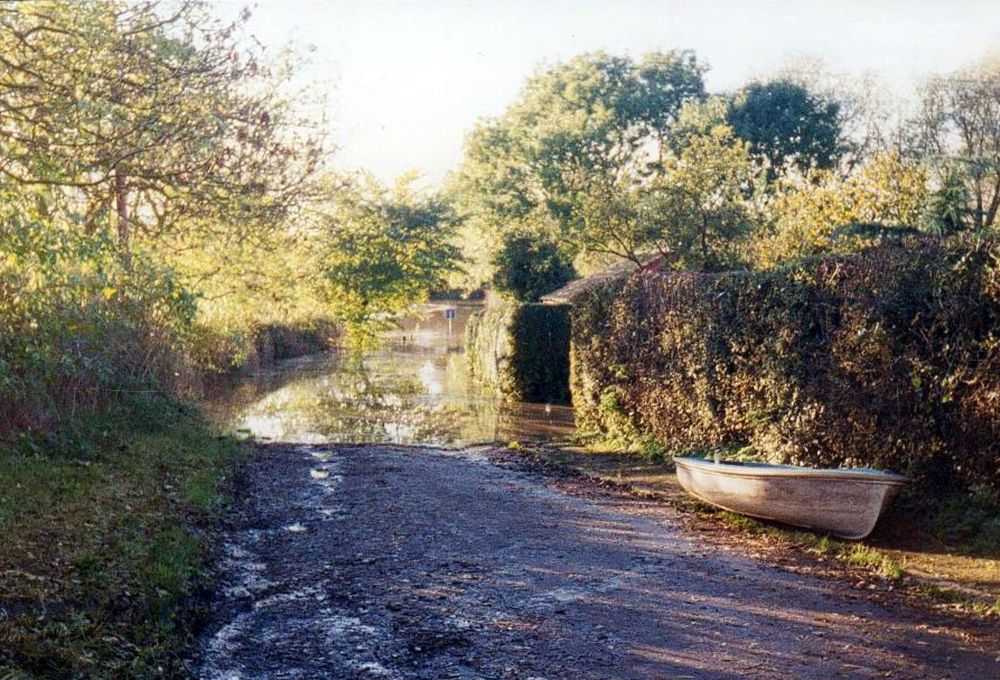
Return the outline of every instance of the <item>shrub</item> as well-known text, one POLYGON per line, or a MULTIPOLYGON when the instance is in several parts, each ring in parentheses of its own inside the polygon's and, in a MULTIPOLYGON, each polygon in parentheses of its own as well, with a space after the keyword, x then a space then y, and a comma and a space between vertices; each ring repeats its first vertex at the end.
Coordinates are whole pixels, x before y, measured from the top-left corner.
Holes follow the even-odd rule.
POLYGON ((514 401, 564 403, 569 401, 569 344, 570 328, 568 307, 510 302, 505 302, 471 315, 466 328, 466 350, 469 356, 470 370, 477 379, 496 388, 504 398, 514 401))
POLYGON ((576 274, 571 263, 558 249, 554 243, 531 236, 512 234, 506 237, 502 246, 492 263, 495 268, 493 284, 499 292, 508 294, 518 301, 527 302, 537 302, 542 296, 559 288, 575 278, 576 274))
POLYGON ((114 402, 120 395, 137 390, 170 389, 183 370, 180 351, 195 316, 195 300, 178 282, 173 272, 136 252, 128 263, 115 253, 113 242, 99 235, 87 237, 11 216, 0 224, 0 322, 5 330, 0 337, 0 437, 20 431, 52 428, 86 410, 114 402))
POLYGON ((619 428, 622 415, 673 450, 704 446, 752 446, 774 460, 826 466, 861 465, 905 471, 927 487, 985 485, 1000 492, 1000 275, 995 244, 911 240, 852 255, 809 260, 774 271, 710 274, 644 272, 578 299, 573 315, 572 384, 578 424, 586 430, 619 428), (616 407, 609 418, 609 394, 613 394, 616 407))

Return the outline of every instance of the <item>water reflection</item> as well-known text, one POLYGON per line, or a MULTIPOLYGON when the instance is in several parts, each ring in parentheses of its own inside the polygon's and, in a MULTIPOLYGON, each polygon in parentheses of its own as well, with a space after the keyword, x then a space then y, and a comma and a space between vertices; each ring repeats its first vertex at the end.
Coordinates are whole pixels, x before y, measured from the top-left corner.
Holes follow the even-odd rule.
POLYGON ((288 361, 214 400, 214 413, 234 429, 250 431, 256 438, 311 443, 336 442, 370 442, 461 446, 477 442, 540 439, 572 433, 573 424, 570 408, 540 404, 504 404, 469 380, 466 357, 460 345, 465 321, 472 309, 460 306, 457 317, 449 326, 440 307, 429 307, 420 315, 406 321, 400 329, 388 334, 382 348, 357 356, 336 352, 288 361))

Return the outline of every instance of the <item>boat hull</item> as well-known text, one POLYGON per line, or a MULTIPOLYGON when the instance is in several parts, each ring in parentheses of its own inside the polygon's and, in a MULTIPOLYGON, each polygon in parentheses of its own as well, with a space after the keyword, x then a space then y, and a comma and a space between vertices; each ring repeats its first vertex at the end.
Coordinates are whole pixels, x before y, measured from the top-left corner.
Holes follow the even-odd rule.
POLYGON ((780 465, 718 463, 692 458, 674 458, 679 482, 687 492, 708 503, 730 511, 801 527, 818 530, 848 539, 859 540, 871 533, 880 515, 899 491, 906 478, 901 475, 870 470, 827 470, 780 465))

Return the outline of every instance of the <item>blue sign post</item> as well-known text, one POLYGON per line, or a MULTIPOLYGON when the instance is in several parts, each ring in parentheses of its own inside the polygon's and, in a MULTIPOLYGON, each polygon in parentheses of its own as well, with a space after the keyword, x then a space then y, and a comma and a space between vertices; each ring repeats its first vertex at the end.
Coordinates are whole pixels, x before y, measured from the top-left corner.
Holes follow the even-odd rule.
POLYGON ((452 326, 453 322, 457 317, 457 308, 448 308, 444 310, 444 315, 448 322, 448 343, 449 349, 452 333, 452 326))

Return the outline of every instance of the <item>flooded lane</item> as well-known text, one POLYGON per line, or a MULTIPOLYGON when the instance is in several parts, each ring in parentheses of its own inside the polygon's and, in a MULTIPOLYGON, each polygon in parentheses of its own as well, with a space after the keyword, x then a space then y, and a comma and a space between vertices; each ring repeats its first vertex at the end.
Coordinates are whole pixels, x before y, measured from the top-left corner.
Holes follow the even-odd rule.
POLYGON ((448 323, 442 306, 428 306, 422 313, 404 321, 399 329, 388 333, 379 349, 361 354, 339 351, 282 362, 214 400, 209 409, 230 429, 253 435, 255 439, 303 443, 386 443, 460 447, 479 442, 545 439, 573 432, 572 409, 560 405, 503 403, 490 391, 470 380, 467 357, 462 346, 465 323, 475 307, 458 306, 456 319, 448 323))
POLYGON ((572 430, 571 410, 541 405, 504 405, 469 381, 460 339, 467 308, 450 330, 439 309, 408 322, 377 351, 354 357, 337 353, 287 362, 243 385, 216 406, 231 425, 266 440, 240 470, 215 572, 218 584, 195 675, 206 680, 266 678, 383 678, 391 680, 644 680, 648 678, 937 678, 995 678, 996 633, 960 619, 881 602, 851 584, 790 570, 687 532, 677 508, 598 486, 585 478, 544 477, 501 447, 468 447, 469 442, 555 436, 572 430))

